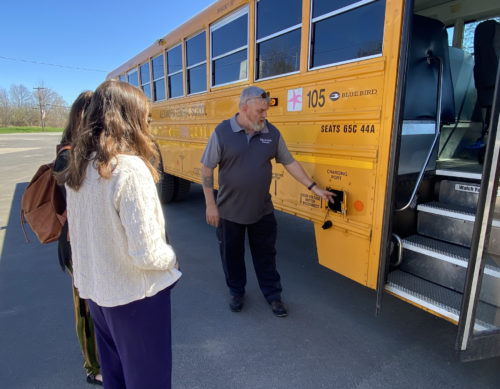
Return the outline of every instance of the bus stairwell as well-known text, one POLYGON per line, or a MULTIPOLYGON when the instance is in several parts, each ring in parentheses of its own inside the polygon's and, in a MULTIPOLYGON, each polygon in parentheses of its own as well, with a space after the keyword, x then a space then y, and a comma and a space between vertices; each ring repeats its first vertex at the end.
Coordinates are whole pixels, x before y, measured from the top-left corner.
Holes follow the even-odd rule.
MULTIPOLYGON (((397 205, 393 220, 393 242, 397 249, 393 250, 392 266, 387 276, 386 291, 456 324, 459 320, 480 187, 482 167, 478 150, 457 147, 458 141, 452 142, 456 147, 443 153, 443 142, 457 136, 452 132, 459 126, 466 126, 469 133, 476 132, 480 137, 483 130, 480 121, 469 117, 467 121, 461 120, 468 91, 475 88, 472 78, 472 65, 462 55, 458 70, 456 59, 461 55, 448 46, 446 31, 439 21, 416 15, 413 19, 412 38, 408 60, 408 81, 406 87, 405 111, 402 130, 398 176, 397 205), (425 62, 424 54, 431 51, 443 61, 441 78, 435 76, 439 73, 438 67, 425 62), (433 142, 439 135, 440 129, 444 129, 446 136, 441 136, 441 148, 435 147, 433 142), (442 82, 442 93, 438 90, 442 82), (438 153, 445 156, 438 159, 438 153)), ((499 325, 497 315, 500 303, 500 220, 494 220, 489 239, 484 277, 477 310, 476 327, 488 329, 499 325)))

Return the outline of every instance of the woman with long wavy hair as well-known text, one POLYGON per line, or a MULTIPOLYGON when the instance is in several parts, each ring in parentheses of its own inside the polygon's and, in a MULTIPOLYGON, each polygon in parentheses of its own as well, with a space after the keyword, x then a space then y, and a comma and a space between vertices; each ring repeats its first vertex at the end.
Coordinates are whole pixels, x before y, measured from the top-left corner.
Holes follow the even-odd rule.
POLYGON ((75 285, 81 297, 87 299, 94 322, 104 384, 108 388, 171 388, 171 337, 170 290, 180 276, 175 253, 165 238, 165 221, 155 185, 158 173, 152 161, 159 161, 158 153, 148 129, 149 103, 142 91, 126 83, 110 80, 101 84, 94 93, 85 115, 83 127, 73 143, 68 168, 58 175, 58 180, 65 183, 67 191, 67 206, 75 285))
MULTIPOLYGON (((86 371, 86 379, 88 383, 102 385, 102 377, 100 373, 100 368, 93 324, 86 301, 79 296, 78 291, 73 284, 73 297, 76 331, 84 359, 84 368, 86 371)), ((81 128, 85 111, 89 104, 92 96, 92 91, 83 91, 74 102, 71 107, 67 124, 63 132, 60 143, 57 147, 57 157, 55 163, 54 171, 58 172, 63 170, 68 166, 70 153, 69 150, 73 141, 81 128)), ((59 262, 63 271, 67 269, 73 279, 72 264, 70 243, 68 239, 68 224, 67 220, 58 241, 58 254, 59 262)), ((60 187, 64 197, 67 195, 63 184, 60 187)))

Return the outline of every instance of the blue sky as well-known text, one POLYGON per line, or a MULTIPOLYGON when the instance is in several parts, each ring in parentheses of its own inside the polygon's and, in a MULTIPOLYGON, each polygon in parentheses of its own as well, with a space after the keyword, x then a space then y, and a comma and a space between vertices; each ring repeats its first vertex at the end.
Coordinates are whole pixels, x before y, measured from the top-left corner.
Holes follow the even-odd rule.
POLYGON ((29 90, 42 84, 58 93, 70 105, 81 91, 96 88, 105 78, 107 73, 120 65, 214 2, 214 0, 151 0, 141 1, 119 0, 50 0, 45 2, 38 0, 10 0, 2 2, 2 20, 0 24, 0 87, 8 90, 12 84, 24 84, 29 90))

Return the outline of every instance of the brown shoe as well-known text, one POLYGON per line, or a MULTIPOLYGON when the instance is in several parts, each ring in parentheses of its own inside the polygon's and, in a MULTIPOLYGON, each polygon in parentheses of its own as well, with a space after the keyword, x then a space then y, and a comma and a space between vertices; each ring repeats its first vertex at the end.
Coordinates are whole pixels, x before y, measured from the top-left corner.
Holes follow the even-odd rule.
POLYGON ((286 317, 288 314, 287 308, 281 300, 275 300, 270 303, 273 314, 278 317, 286 317))

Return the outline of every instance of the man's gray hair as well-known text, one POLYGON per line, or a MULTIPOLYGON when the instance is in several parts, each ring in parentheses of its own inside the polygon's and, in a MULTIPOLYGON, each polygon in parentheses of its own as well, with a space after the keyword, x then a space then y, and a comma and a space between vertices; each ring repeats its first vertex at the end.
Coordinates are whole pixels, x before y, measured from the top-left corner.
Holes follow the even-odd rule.
POLYGON ((240 96, 240 100, 239 105, 240 107, 248 103, 250 100, 258 98, 264 99, 269 104, 270 100, 269 93, 262 89, 258 87, 254 86, 250 86, 245 88, 242 92, 240 96))

